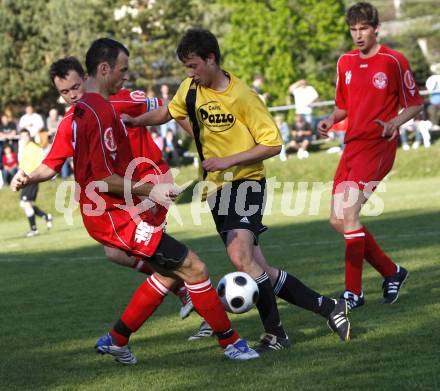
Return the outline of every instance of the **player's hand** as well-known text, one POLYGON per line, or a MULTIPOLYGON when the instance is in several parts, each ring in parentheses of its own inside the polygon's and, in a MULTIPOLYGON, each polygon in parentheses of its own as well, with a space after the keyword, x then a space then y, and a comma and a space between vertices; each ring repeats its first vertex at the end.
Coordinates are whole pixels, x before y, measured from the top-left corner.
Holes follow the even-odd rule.
POLYGON ((167 208, 176 200, 177 196, 181 193, 181 189, 174 184, 166 183, 160 183, 155 185, 152 189, 149 194, 149 198, 153 201, 167 208))
POLYGON ((320 135, 324 137, 328 137, 328 133, 332 126, 333 126, 334 122, 330 117, 320 121, 317 126, 318 131, 320 135))
POLYGON ((229 168, 233 165, 228 157, 221 158, 217 157, 213 157, 207 159, 202 162, 203 169, 208 172, 221 171, 225 170, 229 168))
POLYGON ((382 137, 387 138, 388 138, 388 141, 391 141, 398 136, 398 127, 395 123, 391 121, 387 122, 382 121, 382 120, 377 119, 376 118, 375 123, 382 127, 383 127, 382 137))
POLYGON ((10 185, 11 189, 15 192, 20 190, 28 184, 30 179, 28 175, 21 170, 19 170, 15 175, 12 180, 10 185))
POLYGON ((132 117, 126 114, 122 113, 120 116, 122 120, 124 123, 125 124, 130 127, 137 127, 138 125, 136 119, 136 117, 132 117))

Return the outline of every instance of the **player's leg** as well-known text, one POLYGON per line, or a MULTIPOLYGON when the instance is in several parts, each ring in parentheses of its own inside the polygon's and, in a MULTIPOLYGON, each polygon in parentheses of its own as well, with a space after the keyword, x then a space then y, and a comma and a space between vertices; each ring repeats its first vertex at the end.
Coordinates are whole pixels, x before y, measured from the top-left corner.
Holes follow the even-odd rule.
POLYGON ((49 213, 47 213, 40 208, 36 205, 34 204, 33 206, 35 214, 36 215, 41 218, 43 218, 46 222, 46 224, 48 229, 52 228, 53 224, 53 216, 49 213))
MULTIPOLYGON (((225 354, 231 359, 249 359, 259 357, 256 353, 247 347, 247 343, 241 339, 236 331, 232 330, 229 320, 215 290, 212 286, 204 263, 192 252, 186 246, 164 233, 155 254, 149 260, 154 269, 160 270, 161 274, 155 273, 139 286, 132 299, 108 336, 102 337, 97 344, 97 350, 103 353, 109 353, 115 355, 107 345, 109 337, 113 345, 123 348, 127 347, 129 338, 154 312, 161 303, 169 288, 178 278, 183 279, 196 309, 201 316, 210 324, 219 339, 219 343, 225 350, 225 354)), ((120 361, 125 364, 131 364, 130 360, 120 361)))
POLYGON ((27 237, 31 237, 39 234, 36 224, 35 215, 35 214, 33 206, 31 201, 22 201, 24 200, 20 201, 20 207, 24 212, 28 220, 29 226, 30 226, 30 230, 26 235, 27 237))
MULTIPOLYGON (((104 251, 107 259, 116 264, 134 269, 144 274, 150 275, 154 273, 154 270, 146 259, 143 258, 130 256, 121 250, 117 248, 106 246, 104 246, 104 251)), ((188 297, 186 288, 182 280, 178 280, 168 288, 172 293, 178 297, 182 305, 180 311, 180 315, 182 319, 186 318, 193 311, 193 306, 191 301, 188 297)))
POLYGON ((261 342, 257 349, 259 352, 280 350, 290 345, 290 343, 282 325, 271 281, 268 274, 264 270, 255 260, 253 254, 253 250, 255 238, 253 232, 245 229, 234 229, 227 232, 226 247, 227 253, 231 262, 238 271, 242 271, 250 275, 257 283, 259 290, 259 299, 256 305, 264 328, 265 332, 261 338, 261 342))
POLYGON ((337 332, 342 341, 347 341, 350 339, 351 326, 348 317, 347 310, 347 306, 344 299, 337 300, 323 295, 308 287, 298 279, 284 270, 277 269, 269 265, 259 245, 253 247, 255 261, 268 273, 271 278, 274 292, 276 296, 292 304, 307 310, 315 312, 325 318, 333 331, 337 332))

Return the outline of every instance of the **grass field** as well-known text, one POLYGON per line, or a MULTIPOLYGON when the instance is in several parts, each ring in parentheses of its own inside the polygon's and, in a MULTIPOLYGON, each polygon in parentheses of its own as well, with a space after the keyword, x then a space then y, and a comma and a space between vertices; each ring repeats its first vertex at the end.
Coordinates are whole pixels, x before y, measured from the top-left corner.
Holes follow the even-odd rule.
MULTIPOLYGON (((381 278, 368 264, 364 270, 364 289, 367 305, 352 313, 353 339, 345 345, 330 333, 322 318, 279 301, 282 318, 293 344, 290 349, 249 362, 239 363, 225 361, 214 339, 192 342, 185 340, 198 327, 200 320, 195 314, 183 322, 178 316, 178 301, 173 297, 167 298, 159 310, 132 338, 132 347, 140 363, 135 367, 124 367, 94 353, 93 346, 97 338, 108 330, 124 308, 132 293, 143 278, 141 274, 112 264, 105 260, 100 246, 87 237, 77 213, 72 227, 67 226, 58 214, 53 230, 29 239, 21 237, 27 228, 24 218, 13 218, 15 205, 10 201, 1 205, 4 218, 0 224, 0 358, 0 390, 225 390, 439 390, 440 386, 438 351, 440 344, 439 326, 440 322, 440 270, 438 264, 440 249, 440 177, 437 170, 439 148, 400 155, 396 169, 386 183, 386 192, 378 193, 385 206, 384 212, 378 217, 366 217, 364 221, 391 256, 411 272, 397 305, 385 306, 381 304, 381 278)), ((303 213, 295 217, 285 217, 281 211, 286 201, 279 192, 274 195, 271 214, 264 219, 270 230, 261 237, 262 246, 272 263, 289 271, 325 295, 339 295, 343 287, 343 241, 327 224, 329 195, 325 192, 319 213, 313 216, 303 213)), ((180 204, 177 209, 183 225, 171 217, 168 231, 197 251, 207 263, 215 281, 231 269, 209 215, 203 215, 201 225, 195 224, 191 216, 191 204, 180 204)), ((337 157, 318 154, 303 165, 306 180, 330 180, 337 157)), ((261 333, 257 312, 253 310, 246 314, 232 317, 234 325, 254 344, 261 333)), ((303 163, 291 160, 282 168, 278 162, 269 163, 270 170, 287 178, 289 171, 297 175, 303 163)), ((42 190, 47 204, 53 199, 54 182, 42 190)), ((4 199, 13 200, 15 196, 2 192, 4 199)))

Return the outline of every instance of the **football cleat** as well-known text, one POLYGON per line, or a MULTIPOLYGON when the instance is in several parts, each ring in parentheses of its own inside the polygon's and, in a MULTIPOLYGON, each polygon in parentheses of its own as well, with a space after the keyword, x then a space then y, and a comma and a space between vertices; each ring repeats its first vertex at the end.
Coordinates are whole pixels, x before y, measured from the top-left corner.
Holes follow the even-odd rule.
POLYGON ((344 299, 340 299, 335 302, 335 306, 334 310, 330 314, 327 323, 330 329, 338 334, 342 341, 349 341, 351 332, 351 326, 350 322, 348 318, 348 302, 344 299))
POLYGON ((384 278, 383 285, 382 283, 383 295, 384 299, 382 304, 392 304, 396 302, 398 298, 400 289, 406 281, 410 273, 404 268, 398 265, 397 266, 397 273, 393 276, 384 278))
POLYGON ((179 312, 181 319, 184 319, 188 317, 194 309, 194 307, 190 296, 187 290, 186 289, 185 296, 185 300, 182 300, 182 305, 179 312))
POLYGON ((202 338, 209 337, 213 336, 213 331, 212 329, 206 321, 203 321, 200 326, 197 332, 193 335, 188 338, 188 341, 197 340, 202 338))
POLYGON ((347 306, 349 311, 350 311, 355 308, 362 306, 365 302, 363 292, 361 292, 359 296, 350 291, 345 291, 340 297, 341 299, 345 299, 347 302, 347 306))
POLYGON ((46 221, 46 223, 47 229, 51 229, 53 225, 53 216, 51 214, 47 214, 46 221))
POLYGON ((31 230, 25 234, 25 237, 33 237, 39 235, 39 231, 35 229, 36 230, 31 230))
POLYGON ((131 351, 129 345, 122 346, 118 346, 114 344, 111 336, 109 333, 98 339, 95 346, 96 352, 102 354, 109 354, 113 356, 117 362, 126 365, 133 365, 137 363, 137 359, 131 351))
POLYGON ((259 355, 256 351, 249 347, 247 341, 242 339, 238 339, 235 343, 227 346, 224 350, 224 354, 228 359, 235 360, 247 360, 254 359, 259 357, 259 355))
POLYGON ((254 349, 259 353, 264 353, 268 352, 277 351, 290 347, 290 342, 288 338, 281 338, 269 333, 264 333, 260 338, 260 343, 254 349))

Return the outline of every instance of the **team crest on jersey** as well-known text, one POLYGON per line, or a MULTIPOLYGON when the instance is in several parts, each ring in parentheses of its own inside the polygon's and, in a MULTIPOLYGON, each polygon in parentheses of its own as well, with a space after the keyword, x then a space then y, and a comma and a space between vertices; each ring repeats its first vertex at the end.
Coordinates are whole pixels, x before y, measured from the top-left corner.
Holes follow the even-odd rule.
POLYGON ((138 90, 134 91, 133 90, 130 94, 131 99, 134 101, 140 101, 144 102, 146 100, 146 96, 144 91, 138 90))
POLYGON ((410 70, 407 70, 404 75, 404 82, 406 87, 410 90, 414 90, 416 85, 414 79, 410 70))
POLYGON ((198 108, 197 113, 198 120, 202 123, 204 127, 213 132, 222 132, 227 130, 231 128, 235 123, 236 119, 234 115, 226 110, 219 102, 215 101, 211 101, 203 105, 198 108))
POLYGON ((382 72, 377 72, 373 77, 373 85, 378 89, 384 89, 387 87, 388 83, 388 79, 386 74, 382 72))
POLYGON ((352 76, 352 74, 351 70, 345 72, 345 84, 348 85, 350 84, 352 76))
POLYGON ((104 132, 104 143, 106 148, 111 152, 115 152, 117 148, 117 146, 114 138, 113 131, 111 127, 108 127, 104 132))

